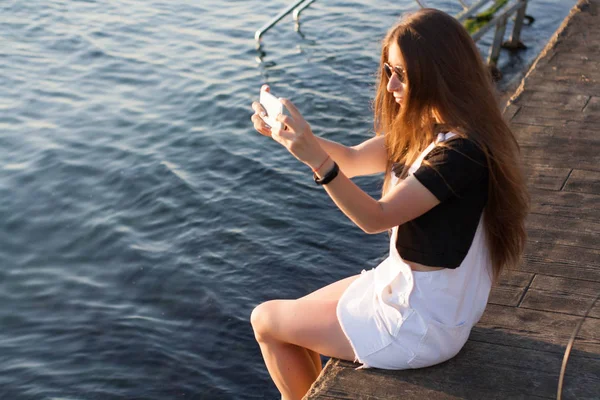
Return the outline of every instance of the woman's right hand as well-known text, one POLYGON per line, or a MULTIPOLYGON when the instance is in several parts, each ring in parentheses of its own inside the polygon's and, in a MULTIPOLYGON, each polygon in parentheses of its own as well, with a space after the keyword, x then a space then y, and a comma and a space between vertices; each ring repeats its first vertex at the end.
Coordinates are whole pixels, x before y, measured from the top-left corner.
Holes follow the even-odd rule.
MULTIPOLYGON (((261 116, 265 116, 266 112, 263 107, 259 102, 252 102, 252 109, 256 112, 252 115, 251 119, 253 123, 255 129, 264 136, 271 137, 271 130, 269 126, 265 123, 261 116)), ((270 91, 269 85, 263 85, 260 90, 270 91)))

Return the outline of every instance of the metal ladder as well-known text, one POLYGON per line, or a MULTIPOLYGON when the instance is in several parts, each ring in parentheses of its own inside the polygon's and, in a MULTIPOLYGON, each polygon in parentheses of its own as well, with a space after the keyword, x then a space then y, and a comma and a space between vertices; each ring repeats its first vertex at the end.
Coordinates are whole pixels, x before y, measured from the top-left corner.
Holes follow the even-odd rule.
MULTIPOLYGON (((501 48, 507 48, 516 50, 526 48, 520 40, 520 36, 525 18, 533 23, 533 18, 525 15, 528 0, 480 0, 473 4, 469 4, 462 0, 457 0, 464 9, 454 17, 466 27, 475 42, 492 28, 496 28, 495 34, 488 58, 488 64, 497 75, 498 72, 496 66, 500 53, 501 48), (508 19, 515 14, 515 20, 511 36, 508 42, 503 42, 508 19)), ((255 32, 255 39, 259 49, 262 36, 292 11, 296 29, 298 31, 300 13, 316 0, 297 0, 255 32)), ((422 9, 427 7, 426 0, 415 0, 422 9)))
POLYGON ((297 26, 299 22, 299 17, 301 12, 316 0, 298 0, 292 4, 282 11, 276 16, 271 20, 255 32, 255 39, 260 46, 260 40, 263 34, 274 26, 281 20, 291 12, 293 12, 293 18, 296 25, 297 26))

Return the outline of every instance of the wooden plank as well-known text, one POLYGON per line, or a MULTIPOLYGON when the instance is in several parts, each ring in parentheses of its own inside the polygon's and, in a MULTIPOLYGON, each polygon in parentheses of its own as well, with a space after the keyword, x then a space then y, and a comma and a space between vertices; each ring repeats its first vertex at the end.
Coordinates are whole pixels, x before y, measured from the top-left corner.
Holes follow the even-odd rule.
POLYGON ((553 215, 547 215, 530 213, 527 219, 526 224, 529 241, 534 242, 553 243, 572 246, 595 249, 600 249, 600 244, 598 239, 600 236, 600 223, 595 221, 582 220, 553 215))
MULTIPOLYGON (((587 296, 569 293, 556 293, 538 290, 530 288, 525 295, 520 307, 544 311, 549 311, 562 313, 580 316, 584 316, 587 311, 594 300, 596 296, 587 296)), ((596 303, 588 315, 588 318, 596 318, 600 319, 600 301, 596 303)))
POLYGON ((600 91, 600 84, 596 84, 588 82, 573 82, 555 81, 548 78, 535 76, 536 75, 531 75, 525 79, 525 90, 534 90, 547 93, 552 93, 575 94, 592 96, 597 95, 600 91))
POLYGON ((492 288, 489 298, 488 303, 516 307, 519 303, 523 295, 525 288, 514 287, 504 286, 496 286, 492 288))
POLYGON ((584 114, 591 114, 600 115, 600 97, 594 96, 592 96, 588 102, 586 104, 583 110, 584 114))
POLYGON ((540 123, 535 123, 529 122, 535 120, 544 120, 545 122, 543 125, 553 126, 558 121, 566 121, 568 120, 583 121, 585 117, 581 110, 576 111, 568 110, 561 107, 554 107, 540 108, 532 106, 528 104, 529 105, 521 105, 519 113, 512 120, 517 123, 527 123, 536 125, 540 125, 540 123))
POLYGON ((492 304, 497 304, 511 306, 517 306, 522 297, 526 287, 528 287, 534 277, 533 273, 524 272, 512 270, 509 271, 505 270, 501 276, 498 284, 492 288, 488 302, 492 304))
MULTIPOLYGON (((524 123, 517 123, 513 120, 511 126, 522 150, 522 159, 526 165, 540 164, 555 167, 571 168, 576 167, 582 168, 581 165, 586 165, 586 169, 596 170, 600 169, 597 155, 594 149, 598 146, 597 124, 590 124, 584 121, 547 121, 546 126, 524 123)), ((521 110, 517 116, 521 114, 521 110)))
POLYGON ((534 152, 529 152, 529 154, 523 153, 527 160, 529 162, 533 164, 548 164, 553 167, 558 168, 589 170, 594 170, 598 169, 597 161, 600 157, 596 156, 589 160, 584 158, 575 160, 571 159, 571 160, 565 155, 553 158, 538 150, 534 152))
POLYGON ((600 319, 592 318, 586 318, 583 323, 579 332, 576 338, 577 339, 574 346, 575 349, 582 349, 586 347, 590 349, 595 348, 595 356, 600 358, 600 353, 598 350, 598 343, 600 340, 600 319))
MULTIPOLYGON (((486 311, 481 319, 471 333, 471 339, 488 343, 493 343, 522 348, 559 353, 563 353, 574 330, 581 317, 572 315, 492 304, 488 304, 486 311)), ((600 319, 590 318, 585 321, 579 334, 575 346, 577 356, 591 358, 600 360, 600 319)))
POLYGON ((560 109, 574 111, 582 111, 584 107, 590 99, 590 96, 578 94, 566 94, 541 92, 533 90, 528 90, 521 95, 515 103, 517 106, 524 105, 531 107, 560 109))
POLYGON ((514 104, 508 104, 503 113, 504 118, 508 121, 510 121, 519 110, 519 106, 518 106, 514 104))
MULTIPOLYGON (((583 266, 572 263, 567 264, 559 262, 550 263, 541 261, 537 258, 529 260, 527 254, 522 264, 520 265, 518 270, 530 272, 543 273, 554 276, 591 280, 596 282, 600 282, 600 268, 593 266, 583 266)), ((586 249, 578 249, 581 250, 588 250, 586 249)))
POLYGON ((508 271, 505 270, 501 275, 498 284, 505 287, 516 287, 523 288, 530 285, 535 274, 531 273, 512 270, 508 271))
MULTIPOLYGON (((559 277, 538 274, 534 278, 527 293, 520 307, 565 313, 581 316, 584 315, 591 305, 600 291, 600 282, 559 277)), ((589 315, 590 318, 600 318, 600 302, 596 302, 589 315)))
POLYGON ((594 141, 553 138, 549 140, 541 139, 535 143, 522 141, 521 146, 521 151, 522 157, 530 163, 545 164, 555 167, 597 170, 600 164, 600 152, 595 151, 597 145, 594 141))
POLYGON ((533 141, 538 138, 543 137, 554 137, 554 127, 550 126, 550 127, 534 125, 514 122, 510 123, 511 128, 519 140, 519 144, 522 139, 533 141))
MULTIPOLYGON (((562 53, 567 54, 580 53, 588 53, 592 54, 596 52, 600 51, 600 47, 593 41, 590 40, 589 33, 578 31, 575 29, 569 33, 569 42, 557 43, 556 49, 562 53)), ((594 27, 590 25, 589 30, 593 32, 595 31, 594 27)))
POLYGON ((574 169, 567 181, 564 190, 572 192, 589 193, 593 194, 600 195, 600 171, 594 171, 574 169))
POLYGON ((576 145, 570 145, 566 149, 554 144, 546 146, 546 151, 537 145, 524 144, 521 148, 522 158, 531 164, 538 164, 549 165, 556 168, 573 168, 589 170, 596 170, 600 164, 600 154, 596 154, 588 156, 582 153, 588 153, 593 151, 576 145), (569 153, 573 150, 573 154, 569 153))
POLYGON ((550 292, 568 294, 576 294, 594 297, 600 292, 600 282, 582 280, 538 274, 533 279, 529 288, 550 292))
POLYGON ((530 187, 529 190, 532 201, 530 212, 539 214, 554 215, 560 215, 564 217, 581 219, 595 221, 600 221, 600 195, 564 191, 546 190, 530 187))
POLYGON ((553 130, 553 137, 560 137, 570 139, 593 140, 596 135, 595 129, 589 129, 589 125, 585 123, 578 122, 572 121, 567 121, 564 126, 554 127, 553 130))
MULTIPOLYGON (((548 129, 545 127, 535 126, 544 131, 543 133, 529 134, 525 135, 521 133, 519 136, 519 142, 521 149, 526 148, 537 147, 543 150, 547 149, 552 146, 557 147, 562 147, 564 151, 577 151, 582 154, 592 153, 597 144, 597 140, 594 138, 589 138, 575 137, 574 135, 566 136, 568 135, 560 136, 556 134, 562 131, 555 129, 548 129)), ((571 160, 576 162, 578 160, 571 160)))
POLYGON ((570 137, 580 138, 589 140, 593 140, 598 134, 598 124, 591 124, 584 121, 567 121, 564 125, 552 127, 555 136, 570 137))
MULTIPOLYGON (((530 145, 538 143, 541 146, 547 143, 552 143, 550 139, 554 138, 561 139, 570 139, 576 142, 587 141, 596 145, 597 141, 597 137, 596 128, 583 121, 566 121, 550 126, 531 125, 531 124, 511 122, 511 127, 520 144, 525 143, 530 145)), ((524 161, 527 162, 526 158, 524 161)))
MULTIPOLYGON (((357 364, 338 360, 331 360, 326 367, 325 377, 330 379, 320 380, 309 392, 306 399, 314 399, 317 392, 320 398, 353 399, 484 399, 521 399, 554 398, 556 394, 556 385, 562 360, 562 352, 548 352, 523 348, 507 347, 502 345, 475 341, 469 341, 456 357, 442 364, 424 369, 395 371, 367 369, 355 371, 357 364)), ((566 377, 564 393, 572 398, 593 398, 600 389, 600 379, 595 375, 581 372, 598 370, 600 366, 600 359, 575 357, 569 363, 569 373, 566 377)))
POLYGON ((553 81, 580 83, 587 83, 598 84, 600 81, 600 73, 588 70, 584 71, 580 69, 568 66, 555 66, 556 70, 551 68, 544 71, 539 71, 535 78, 546 78, 553 81))
POLYGON ((545 165, 534 164, 532 165, 525 165, 525 172, 527 180, 527 186, 537 188, 555 190, 557 191, 561 189, 566 181, 568 176, 571 172, 571 168, 558 168, 545 165))
POLYGON ((583 279, 598 282, 600 282, 600 250, 594 249, 578 248, 552 243, 545 243, 527 242, 523 261, 519 266, 519 271, 531 272, 577 279, 583 279))
POLYGON ((600 69, 600 61, 591 60, 588 54, 582 54, 578 56, 574 55, 571 53, 558 53, 555 57, 555 61, 559 64, 573 66, 581 68, 593 68, 600 69))
POLYGON ((516 123, 532 125, 537 126, 542 126, 551 127, 559 123, 569 121, 578 120, 573 118, 568 118, 564 117, 560 118, 548 118, 542 115, 538 115, 527 111, 522 108, 519 113, 513 117, 512 121, 516 123))
MULTIPOLYGON (((525 123, 511 123, 511 126, 518 140, 520 147, 534 147, 545 148, 548 146, 562 146, 566 145, 583 147, 590 151, 589 146, 596 147, 598 138, 595 130, 590 130, 587 123, 580 121, 561 121, 560 123, 549 126, 532 125, 525 123)), ((528 163, 525 156, 523 162, 528 163)))

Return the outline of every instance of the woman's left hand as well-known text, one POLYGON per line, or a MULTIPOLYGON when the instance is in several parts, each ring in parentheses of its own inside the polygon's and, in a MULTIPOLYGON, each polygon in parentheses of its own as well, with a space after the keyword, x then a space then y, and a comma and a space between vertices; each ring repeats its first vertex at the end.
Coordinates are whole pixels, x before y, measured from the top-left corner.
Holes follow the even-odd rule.
POLYGON ((290 115, 286 115, 280 114, 277 118, 278 121, 282 122, 284 129, 271 128, 271 134, 272 138, 281 144, 293 155, 298 159, 314 169, 317 166, 328 156, 316 139, 309 125, 295 106, 287 99, 280 99, 281 102, 288 111, 290 115))

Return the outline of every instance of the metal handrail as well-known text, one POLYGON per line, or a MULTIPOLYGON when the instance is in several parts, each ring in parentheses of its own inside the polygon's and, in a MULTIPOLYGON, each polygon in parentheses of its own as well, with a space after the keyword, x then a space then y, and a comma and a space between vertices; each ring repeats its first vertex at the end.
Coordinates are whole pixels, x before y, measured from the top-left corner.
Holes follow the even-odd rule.
POLYGON ((455 17, 458 21, 463 22, 467 19, 472 16, 483 7, 492 0, 480 0, 479 2, 473 5, 469 8, 458 14, 455 17))
POLYGON ((299 17, 301 12, 316 0, 308 0, 303 4, 294 9, 293 16, 294 21, 297 23, 299 22, 299 17))
POLYGON ((282 19, 294 10, 294 19, 295 21, 299 17, 299 13, 311 3, 316 0, 299 0, 289 6, 255 32, 255 40, 259 43, 263 34, 270 29, 282 19), (299 12, 295 12, 295 8, 299 8, 299 12), (307 4, 300 6, 306 1, 307 4))
MULTIPOLYGON (((514 4, 508 3, 504 5, 497 11, 504 9, 502 13, 493 17, 476 31, 470 34, 475 42, 477 41, 495 25, 496 30, 488 61, 491 66, 495 66, 499 56, 500 48, 503 47, 515 49, 524 48, 524 45, 520 41, 520 36, 528 0, 516 0, 514 4), (516 14, 515 21, 512 34, 509 42, 503 43, 504 36, 508 19, 512 14, 516 14)), ((270 29, 286 16, 293 11, 293 18, 296 23, 296 29, 299 25, 299 16, 302 11, 316 0, 298 0, 281 12, 262 27, 255 32, 255 37, 260 49, 260 40, 263 34, 270 29)), ((476 13, 486 6, 493 6, 496 0, 480 0, 474 4, 470 5, 463 0, 457 0, 464 9, 454 17, 463 24, 468 19, 476 17, 476 13)), ((422 8, 428 7, 426 0, 415 0, 418 5, 422 8)))
MULTIPOLYGON (((488 58, 488 65, 495 67, 499 57, 501 47, 516 49, 524 47, 520 40, 520 36, 521 30, 525 16, 525 12, 528 0, 516 0, 512 6, 509 2, 505 7, 501 14, 496 15, 489 21, 475 32, 471 34, 474 41, 477 41, 494 26, 496 30, 488 58), (511 37, 508 43, 503 43, 506 26, 508 19, 514 14, 516 14, 516 19, 511 37)), ((460 18, 457 17, 461 22, 469 18, 475 17, 475 13, 488 3, 493 2, 493 0, 482 0, 468 10, 460 14, 460 18)))
POLYGON ((522 1, 519 1, 501 14, 496 16, 485 25, 475 32, 472 36, 473 40, 476 41, 480 39, 492 26, 496 26, 497 24, 501 23, 505 25, 509 17, 519 9, 523 7, 522 1))
POLYGON ((471 6, 462 0, 458 0, 459 4, 460 3, 464 10, 466 10, 471 6))

